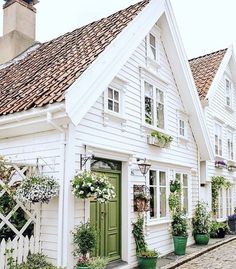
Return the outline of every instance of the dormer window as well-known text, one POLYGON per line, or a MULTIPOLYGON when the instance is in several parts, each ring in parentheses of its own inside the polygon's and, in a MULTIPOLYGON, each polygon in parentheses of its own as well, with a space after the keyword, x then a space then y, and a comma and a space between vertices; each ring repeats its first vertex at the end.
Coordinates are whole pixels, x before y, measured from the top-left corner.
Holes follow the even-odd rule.
POLYGON ((225 79, 225 83, 226 95, 226 105, 231 108, 232 108, 233 100, 232 84, 230 80, 229 79, 225 79))

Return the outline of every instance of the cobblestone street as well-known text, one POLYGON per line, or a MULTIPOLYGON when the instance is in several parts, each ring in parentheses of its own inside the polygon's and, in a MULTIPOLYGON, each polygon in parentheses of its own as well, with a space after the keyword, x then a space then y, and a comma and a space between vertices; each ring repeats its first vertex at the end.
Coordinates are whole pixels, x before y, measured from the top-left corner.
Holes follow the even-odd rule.
POLYGON ((181 269, 235 269, 236 267, 236 240, 235 240, 231 242, 230 242, 215 249, 204 254, 193 260, 188 262, 185 264, 178 267, 176 268, 181 269))

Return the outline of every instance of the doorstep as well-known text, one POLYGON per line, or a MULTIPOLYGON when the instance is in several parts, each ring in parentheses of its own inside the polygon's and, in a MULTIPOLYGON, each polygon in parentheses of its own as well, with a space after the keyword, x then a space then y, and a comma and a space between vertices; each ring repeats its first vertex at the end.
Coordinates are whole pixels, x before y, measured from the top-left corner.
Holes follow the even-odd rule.
POLYGON ((209 240, 209 244, 206 246, 192 245, 187 247, 186 251, 186 255, 182 256, 178 256, 173 253, 171 253, 158 259, 158 267, 156 268, 163 269, 171 269, 176 268, 181 265, 205 253, 231 241, 236 240, 236 235, 226 235, 224 239, 216 238, 218 239, 211 239, 209 240))
POLYGON ((119 261, 115 261, 110 263, 106 266, 106 269, 124 269, 128 268, 127 266, 127 262, 121 261, 123 260, 117 260, 119 261))

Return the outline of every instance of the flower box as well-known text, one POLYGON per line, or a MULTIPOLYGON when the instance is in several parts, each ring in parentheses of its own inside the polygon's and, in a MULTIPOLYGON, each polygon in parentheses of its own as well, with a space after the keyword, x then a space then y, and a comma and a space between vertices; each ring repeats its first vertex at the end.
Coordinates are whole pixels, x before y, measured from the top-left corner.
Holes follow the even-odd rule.
POLYGON ((220 161, 215 161, 215 167, 219 169, 227 168, 227 163, 223 160, 218 160, 220 161))
POLYGON ((153 145, 161 148, 168 147, 170 146, 170 142, 166 143, 166 142, 158 138, 151 135, 148 135, 147 138, 147 142, 149 145, 153 145))

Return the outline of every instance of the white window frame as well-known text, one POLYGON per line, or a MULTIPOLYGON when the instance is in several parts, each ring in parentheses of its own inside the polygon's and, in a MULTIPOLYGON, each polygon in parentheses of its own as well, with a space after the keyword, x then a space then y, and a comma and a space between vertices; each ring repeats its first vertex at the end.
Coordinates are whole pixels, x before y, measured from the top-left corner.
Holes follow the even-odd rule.
POLYGON ((226 217, 232 214, 233 212, 233 188, 231 187, 229 188, 228 188, 225 190, 226 194, 226 217))
POLYGON ((227 133, 227 144, 228 160, 229 160, 233 161, 234 159, 234 133, 230 130, 228 130, 227 133))
POLYGON ((160 30, 156 25, 148 34, 146 38, 147 59, 147 66, 153 68, 159 68, 160 66, 160 55, 161 43, 160 39, 161 37, 160 30), (156 59, 153 58, 153 54, 151 48, 150 35, 152 35, 155 39, 156 58, 156 59))
POLYGON ((147 78, 146 78, 142 80, 142 111, 143 117, 142 115, 143 121, 143 125, 150 129, 155 130, 162 132, 166 130, 167 130, 167 106, 166 97, 167 93, 166 85, 159 83, 157 83, 147 78), (153 109, 154 113, 153 114, 153 124, 148 124, 146 121, 145 112, 145 82, 153 86, 153 109), (157 95, 157 90, 159 90, 163 92, 163 96, 164 102, 163 101, 164 107, 164 128, 157 127, 157 98, 156 93, 157 95))
POLYGON ((216 156, 222 157, 223 155, 223 127, 219 122, 215 122, 214 125, 214 152, 216 156), (218 138, 217 144, 216 141, 216 134, 218 138), (218 148, 217 152, 216 150, 216 145, 218 148), (221 140, 221 144, 220 142, 221 140))
POLYGON ((178 131, 177 129, 178 136, 180 139, 187 142, 188 140, 188 115, 183 111, 177 111, 177 115, 178 115, 177 119, 178 123, 177 121, 177 125, 178 131), (181 121, 184 123, 184 128, 181 128, 180 120, 181 121), (183 129, 184 133, 184 135, 181 133, 181 129, 183 129))
POLYGON ((217 220, 222 221, 226 219, 227 219, 227 217, 233 213, 233 190, 234 186, 229 187, 231 188, 221 188, 219 191, 218 203, 217 212, 217 220))
POLYGON ((232 85, 233 85, 231 80, 230 78, 226 76, 225 79, 225 101, 226 107, 231 108, 229 109, 233 109, 233 89, 232 85), (229 99, 230 104, 227 103, 228 99, 229 99), (228 89, 227 84, 228 83, 229 83, 229 87, 230 86, 228 89))
POLYGON ((149 173, 148 174, 148 187, 155 187, 156 189, 156 209, 157 213, 155 214, 157 215, 156 217, 152 217, 151 218, 150 213, 148 218, 150 223, 153 222, 160 222, 168 220, 170 220, 170 216, 168 200, 170 192, 169 189, 169 181, 168 170, 166 169, 150 169, 149 173), (161 192, 160 191, 161 186, 160 185, 160 172, 164 172, 166 175, 166 212, 166 216, 162 217, 160 215, 160 201, 161 203, 160 196, 161 192), (150 185, 150 172, 153 171, 156 173, 156 185, 150 185))
POLYGON ((107 126, 109 121, 113 119, 118 120, 122 122, 122 124, 126 122, 126 113, 125 109, 126 97, 126 93, 128 85, 128 82, 116 76, 104 92, 104 101, 103 99, 104 105, 104 117, 105 115, 104 121, 104 125, 107 126), (108 90, 109 88, 119 92, 119 113, 108 109, 108 90))

